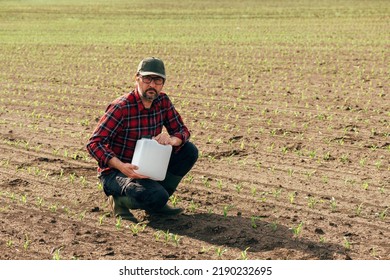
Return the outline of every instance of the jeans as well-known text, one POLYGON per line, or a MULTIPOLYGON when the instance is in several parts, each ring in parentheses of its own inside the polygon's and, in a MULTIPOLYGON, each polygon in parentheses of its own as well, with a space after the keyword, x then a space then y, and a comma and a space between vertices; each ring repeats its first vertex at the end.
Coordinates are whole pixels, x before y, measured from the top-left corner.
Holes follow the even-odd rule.
MULTIPOLYGON (((149 179, 138 179, 128 178, 118 170, 114 170, 107 174, 102 174, 98 177, 102 181, 104 191, 107 196, 127 196, 135 208, 150 210, 161 208, 166 204, 169 198, 169 193, 159 182, 149 179)), ((184 177, 191 169, 194 165, 198 158, 198 150, 195 145, 190 142, 186 142, 177 152, 172 152, 168 166, 167 177, 169 173, 178 178, 184 177)))

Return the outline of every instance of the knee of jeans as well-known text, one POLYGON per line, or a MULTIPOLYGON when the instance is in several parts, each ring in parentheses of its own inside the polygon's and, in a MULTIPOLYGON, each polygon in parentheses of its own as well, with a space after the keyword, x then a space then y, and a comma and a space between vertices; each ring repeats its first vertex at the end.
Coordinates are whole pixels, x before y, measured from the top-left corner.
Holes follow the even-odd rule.
POLYGON ((190 142, 188 142, 189 145, 188 146, 191 152, 190 151, 189 156, 193 163, 195 163, 197 161, 198 157, 198 150, 196 146, 190 142))

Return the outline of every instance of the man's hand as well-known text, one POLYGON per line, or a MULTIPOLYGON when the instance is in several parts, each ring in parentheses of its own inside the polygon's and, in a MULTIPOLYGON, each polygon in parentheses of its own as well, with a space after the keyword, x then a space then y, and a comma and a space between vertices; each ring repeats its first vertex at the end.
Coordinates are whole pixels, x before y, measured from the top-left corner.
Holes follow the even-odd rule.
POLYGON ((168 135, 170 134, 164 133, 162 133, 152 138, 155 140, 160 144, 165 145, 177 146, 181 145, 182 141, 182 140, 177 137, 173 136, 168 135))
POLYGON ((130 178, 141 179, 146 179, 150 177, 139 174, 134 171, 138 169, 138 167, 137 166, 129 163, 125 163, 118 159, 119 158, 113 157, 108 163, 109 166, 113 168, 117 169, 123 173, 125 175, 130 178))

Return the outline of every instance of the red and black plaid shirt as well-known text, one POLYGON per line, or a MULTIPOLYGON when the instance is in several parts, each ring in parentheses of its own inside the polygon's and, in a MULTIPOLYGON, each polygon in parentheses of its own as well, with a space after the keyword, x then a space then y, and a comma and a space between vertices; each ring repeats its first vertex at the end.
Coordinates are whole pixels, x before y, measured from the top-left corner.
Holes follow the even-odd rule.
MULTIPOLYGON (((158 97, 153 102, 150 109, 145 109, 137 91, 133 91, 114 100, 107 108, 104 114, 98 123, 96 128, 88 142, 86 147, 91 156, 97 160, 98 164, 98 172, 103 172, 110 171, 108 164, 109 160, 114 157, 118 158, 123 162, 131 163, 136 143, 136 141, 144 136, 156 136, 161 133, 164 125, 170 135, 178 137, 183 141, 182 146, 189 139, 190 133, 188 129, 184 124, 180 115, 176 110, 169 98, 165 93, 161 92, 158 97)), ((181 147, 175 147, 176 150, 181 147)))

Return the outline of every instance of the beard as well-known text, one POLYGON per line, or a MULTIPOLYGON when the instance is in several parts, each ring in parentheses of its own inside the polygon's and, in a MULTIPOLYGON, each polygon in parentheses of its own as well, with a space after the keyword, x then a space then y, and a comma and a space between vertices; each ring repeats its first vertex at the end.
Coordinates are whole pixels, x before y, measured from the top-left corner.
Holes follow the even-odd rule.
POLYGON ((158 93, 154 88, 150 88, 144 91, 141 90, 139 86, 138 90, 141 94, 141 95, 144 99, 148 101, 152 101, 156 99, 158 97, 158 93))

